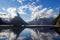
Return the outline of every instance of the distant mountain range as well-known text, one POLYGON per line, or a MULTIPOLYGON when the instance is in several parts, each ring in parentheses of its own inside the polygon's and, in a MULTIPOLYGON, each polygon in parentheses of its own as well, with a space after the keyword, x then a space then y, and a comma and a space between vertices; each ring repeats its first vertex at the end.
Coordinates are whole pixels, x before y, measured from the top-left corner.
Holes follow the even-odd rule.
POLYGON ((51 24, 54 19, 53 17, 51 18, 43 18, 35 19, 29 22, 30 25, 51 25, 51 24))
POLYGON ((35 16, 37 17, 33 17, 33 20, 32 20, 27 23, 19 16, 19 13, 15 13, 18 15, 16 16, 10 20, 10 22, 7 21, 3 22, 0 17, 0 24, 6 24, 19 25, 28 25, 26 24, 33 25, 51 25, 53 20, 55 19, 53 17, 49 17, 45 18, 47 17, 40 18, 42 17, 38 16, 39 14, 35 16))
POLYGON ((52 21, 56 18, 52 17, 43 17, 38 16, 31 18, 34 19, 28 22, 30 25, 51 25, 52 21))

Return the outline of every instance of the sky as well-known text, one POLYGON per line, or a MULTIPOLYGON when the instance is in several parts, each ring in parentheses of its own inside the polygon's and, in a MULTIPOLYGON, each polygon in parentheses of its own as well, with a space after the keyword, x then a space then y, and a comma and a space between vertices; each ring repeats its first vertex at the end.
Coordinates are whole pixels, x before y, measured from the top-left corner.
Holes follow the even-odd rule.
POLYGON ((9 14, 5 17, 8 17, 10 12, 11 16, 12 14, 12 18, 14 18, 14 16, 18 16, 16 14, 17 11, 19 13, 21 18, 25 21, 27 22, 36 18, 37 14, 38 15, 42 18, 46 17, 47 18, 52 17, 53 14, 53 17, 56 17, 58 13, 60 6, 60 0, 0 0, 0 14, 9 14))

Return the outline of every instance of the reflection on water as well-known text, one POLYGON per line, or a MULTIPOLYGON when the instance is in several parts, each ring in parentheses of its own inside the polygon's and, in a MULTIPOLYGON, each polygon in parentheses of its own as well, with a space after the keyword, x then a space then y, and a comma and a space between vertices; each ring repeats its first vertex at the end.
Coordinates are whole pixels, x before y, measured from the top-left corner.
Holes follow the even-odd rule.
MULTIPOLYGON (((54 31, 53 33, 53 29, 51 32, 44 32, 40 30, 36 29, 25 28, 20 34, 18 38, 16 39, 19 40, 60 40, 60 36, 54 31), (37 31, 36 32, 36 30, 37 30, 37 31)), ((17 35, 13 33, 13 32, 9 30, 7 31, 8 30, 0 32, 0 40, 15 40, 16 36, 17 35)), ((18 31, 19 31, 19 30, 18 29, 18 31)))

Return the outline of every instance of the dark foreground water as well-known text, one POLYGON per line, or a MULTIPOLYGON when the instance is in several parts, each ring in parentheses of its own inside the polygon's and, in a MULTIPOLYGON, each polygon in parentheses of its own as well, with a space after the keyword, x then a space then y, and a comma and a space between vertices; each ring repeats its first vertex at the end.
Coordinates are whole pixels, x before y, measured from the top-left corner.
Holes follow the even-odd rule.
MULTIPOLYGON (((33 40, 34 39, 35 40, 38 36, 39 40, 60 40, 60 36, 53 35, 52 33, 48 32, 47 33, 44 33, 44 32, 40 32, 37 30, 37 32, 31 29, 27 28, 25 29, 20 33, 19 37, 23 37, 24 36, 24 40, 33 40), (34 38, 32 39, 32 38, 34 38), (47 39, 46 39, 47 38, 47 39)), ((0 38, 0 40, 9 40, 9 37, 10 35, 7 35, 0 38), (8 37, 7 37, 8 36, 8 37)), ((55 33, 52 31, 53 33, 55 33)), ((10 34, 10 32, 9 33, 10 34)), ((0 36, 1 36, 1 35, 0 36)), ((20 40, 20 39, 19 39, 20 40)))
MULTIPOLYGON (((60 40, 60 37, 55 38, 57 37, 53 38, 53 40, 60 40)), ((8 38, 0 38, 0 40, 8 40, 8 38)), ((26 38, 28 39, 24 39, 27 40, 31 38, 26 38)))
POLYGON ((54 37, 53 40, 60 40, 60 36, 56 37, 54 37))

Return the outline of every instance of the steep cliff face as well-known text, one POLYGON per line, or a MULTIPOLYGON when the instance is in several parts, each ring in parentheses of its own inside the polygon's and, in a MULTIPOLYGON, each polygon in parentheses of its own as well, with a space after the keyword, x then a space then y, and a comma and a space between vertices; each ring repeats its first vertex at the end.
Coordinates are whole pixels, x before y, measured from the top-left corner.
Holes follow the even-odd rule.
POLYGON ((4 23, 0 17, 0 25, 6 24, 5 21, 4 23))
POLYGON ((55 25, 60 25, 60 11, 59 14, 56 19, 53 20, 52 24, 55 25))
POLYGON ((57 19, 54 19, 52 23, 53 25, 57 25, 57 26, 53 28, 60 36, 60 25, 59 27, 60 23, 60 11, 58 15, 56 18, 57 19))
POLYGON ((10 21, 10 24, 17 25, 27 25, 27 23, 20 17, 18 13, 17 12, 18 15, 10 21))

